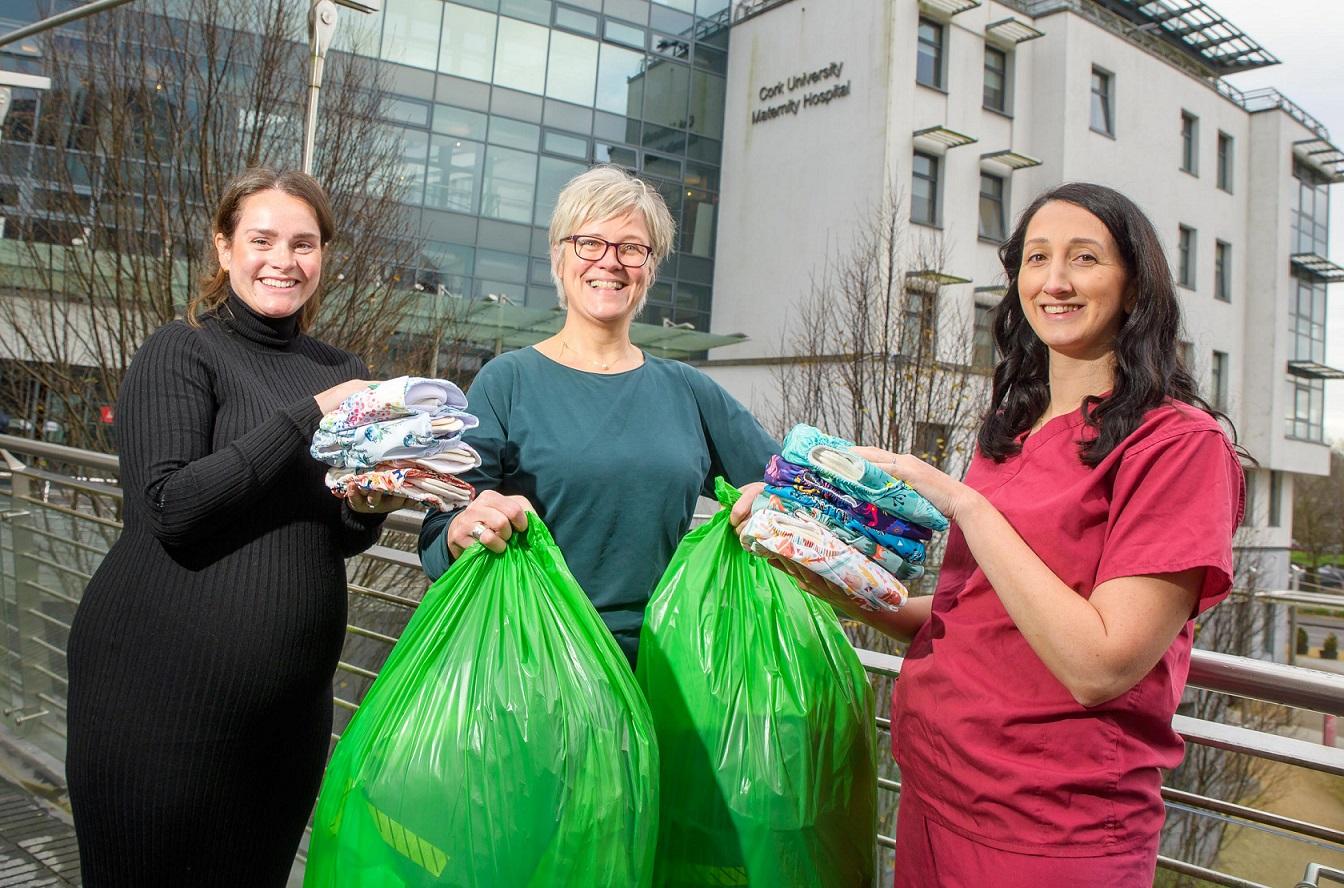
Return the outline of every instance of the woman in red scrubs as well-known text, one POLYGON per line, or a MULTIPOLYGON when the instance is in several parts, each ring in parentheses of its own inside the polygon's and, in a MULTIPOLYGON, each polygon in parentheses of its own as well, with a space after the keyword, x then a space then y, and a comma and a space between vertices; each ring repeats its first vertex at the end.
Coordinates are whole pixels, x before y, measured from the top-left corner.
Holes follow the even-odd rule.
POLYGON ((1226 596, 1232 583, 1232 538, 1244 507, 1244 482, 1238 454, 1179 357, 1180 312, 1167 261, 1153 226, 1134 203, 1111 188, 1069 183, 1043 194, 1027 210, 999 253, 1009 282, 994 327, 1002 358, 995 371, 991 404, 963 483, 912 457, 864 447, 859 452, 917 488, 954 522, 934 597, 916 598, 894 617, 854 613, 894 637, 913 638, 893 699, 892 738, 903 782, 897 835, 896 886, 1152 885, 1163 811, 1159 770, 1180 763, 1184 744, 1170 724, 1188 675, 1194 618, 1226 596))

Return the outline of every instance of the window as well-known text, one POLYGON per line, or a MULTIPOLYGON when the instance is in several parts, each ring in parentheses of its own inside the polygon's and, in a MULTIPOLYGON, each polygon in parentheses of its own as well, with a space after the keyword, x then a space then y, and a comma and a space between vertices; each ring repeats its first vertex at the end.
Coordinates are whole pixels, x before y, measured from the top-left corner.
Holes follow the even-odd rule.
POLYGON ((1233 138, 1227 134, 1220 131, 1217 138, 1217 187, 1229 193, 1233 192, 1233 138))
POLYGON ((691 74, 688 119, 687 127, 691 132, 717 139, 722 139, 722 123, 724 116, 724 103, 726 91, 726 82, 724 78, 704 70, 692 69, 691 74))
POLYGON ((488 143, 529 151, 537 151, 541 129, 535 124, 492 115, 488 119, 488 143))
POLYGON ((1299 182, 1297 206, 1291 212, 1294 253, 1315 253, 1323 256, 1328 255, 1328 222, 1329 204, 1328 181, 1319 173, 1307 165, 1294 160, 1293 175, 1299 182))
MULTIPOLYGON (((645 121, 644 140, 646 146, 658 139, 657 131, 651 131, 647 124, 652 123, 660 126, 679 130, 688 128, 689 123, 687 105, 689 99, 692 69, 685 65, 663 62, 660 66, 656 80, 646 84, 648 91, 644 112, 645 121)), ((658 148, 663 151, 681 153, 682 149, 668 144, 659 144, 658 148)), ((673 141, 681 138, 677 133, 665 133, 673 141)))
POLYGON ((1198 117, 1182 110, 1181 117, 1181 170, 1198 176, 1198 117))
POLYGON ((587 164, 542 156, 539 165, 536 193, 536 205, 534 211, 534 224, 547 227, 555 207, 556 199, 561 189, 571 178, 587 169, 587 164))
POLYGON ((1282 507, 1281 503, 1283 487, 1283 473, 1279 471, 1270 471, 1270 478, 1268 512, 1268 527, 1281 527, 1282 513, 1282 507))
POLYGON ((38 105, 37 91, 24 88, 13 88, 9 112, 4 118, 3 126, 0 130, 0 139, 12 143, 31 143, 34 136, 38 105))
POLYGON ((434 132, 461 138, 483 141, 487 133, 488 115, 478 112, 441 104, 434 107, 433 118, 433 128, 434 132))
MULTIPOLYGON (((1324 362, 1325 355, 1326 283, 1309 276, 1294 274, 1292 280, 1294 291, 1289 304, 1290 359, 1324 362)), ((1299 377, 1289 373, 1287 377, 1287 423, 1286 434, 1290 437, 1313 441, 1324 441, 1324 380, 1299 377)))
POLYGON ((935 318, 936 314, 937 288, 913 288, 906 291, 900 335, 900 352, 907 357, 931 357, 934 353, 934 338, 936 334, 935 318))
POLYGON ((1286 374, 1287 393, 1287 412, 1285 433, 1288 437, 1320 443, 1324 443, 1324 380, 1303 378, 1292 374, 1286 374))
POLYGON ((551 36, 546 89, 546 96, 571 103, 588 106, 593 105, 597 70, 599 44, 595 41, 559 32, 553 32, 551 36))
POLYGON ((1292 279, 1294 292, 1289 304, 1290 342, 1290 351, 1293 360, 1325 361, 1326 282, 1295 274, 1292 279))
POLYGON ((483 180, 483 190, 480 210, 483 215, 508 221, 531 223, 532 217, 537 158, 534 154, 497 146, 491 146, 486 150, 483 180))
MULTIPOLYGON (((716 208, 717 198, 705 191, 688 187, 684 191, 682 221, 680 228, 681 243, 680 248, 686 254, 709 257, 713 255, 716 208)), ((682 272, 684 277, 686 265, 682 265, 682 272)))
POLYGON ((939 157, 919 152, 915 152, 913 159, 913 175, 911 199, 911 220, 916 223, 935 226, 939 223, 938 193, 939 189, 939 157))
POLYGON ((1178 245, 1177 282, 1180 286, 1191 289, 1195 289, 1196 235, 1195 230, 1186 226, 1179 226, 1178 245))
POLYGON ((1231 246, 1224 241, 1216 241, 1215 249, 1214 290, 1214 298, 1225 302, 1231 302, 1231 246))
POLYGON ((642 74, 645 64, 645 54, 603 43, 600 48, 600 59, 596 92, 596 108, 631 118, 638 118, 642 115, 644 80, 642 74))
POLYGON ((443 5, 444 13, 444 23, 441 34, 438 65, 441 72, 480 81, 490 82, 494 61, 497 15, 448 3, 443 5))
POLYGON ((395 130, 396 138, 400 145, 401 164, 396 175, 398 183, 401 187, 400 199, 406 203, 422 204, 424 200, 424 189, 428 167, 429 135, 427 131, 407 128, 395 130))
POLYGON ((549 32, 547 28, 501 16, 498 20, 495 59, 494 84, 498 86, 539 95, 543 93, 547 67, 549 32))
POLYGON ((1091 102, 1091 129, 1108 136, 1114 136, 1113 101, 1113 75, 1095 66, 1092 69, 1091 102))
POLYGON ((478 142, 435 134, 430 139, 429 172, 425 200, 426 206, 465 213, 475 213, 484 156, 484 147, 478 142))
POLYGON ((399 0, 384 10, 382 43, 380 57, 385 60, 411 66, 432 70, 436 68, 440 27, 444 4, 435 0, 399 0))
POLYGON ((949 430, 947 425, 936 423, 916 423, 913 454, 935 466, 940 464, 947 450, 949 430))
POLYGON ((983 103, 984 107, 999 112, 1007 113, 1007 52, 986 44, 984 52, 984 70, 983 103))
POLYGON ((1211 384, 1212 406, 1220 412, 1226 412, 1228 408, 1228 374, 1229 370, 1227 353, 1213 350, 1211 366, 1211 384))
POLYGON ((999 242, 1003 240, 1006 234, 1005 201, 1005 182, 1003 178, 982 173, 980 179, 979 214, 979 236, 999 242))
POLYGON ((995 305, 977 302, 974 307, 971 365, 976 369, 989 370, 994 367, 997 357, 996 344, 994 340, 993 327, 995 315, 995 305))
POLYGON ((940 89, 944 87, 943 78, 943 50, 944 26, 927 18, 920 17, 918 27, 917 62, 916 79, 918 83, 940 89))

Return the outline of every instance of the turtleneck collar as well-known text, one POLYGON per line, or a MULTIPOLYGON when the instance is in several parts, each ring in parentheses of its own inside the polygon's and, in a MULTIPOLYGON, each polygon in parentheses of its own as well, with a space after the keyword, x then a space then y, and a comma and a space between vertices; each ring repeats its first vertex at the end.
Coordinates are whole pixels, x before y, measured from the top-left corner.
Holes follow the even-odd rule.
POLYGON ((219 309, 218 314, 227 327, 249 341, 268 348, 283 349, 292 345, 299 335, 298 324, 299 312, 280 318, 271 318, 258 314, 231 290, 228 299, 219 309))

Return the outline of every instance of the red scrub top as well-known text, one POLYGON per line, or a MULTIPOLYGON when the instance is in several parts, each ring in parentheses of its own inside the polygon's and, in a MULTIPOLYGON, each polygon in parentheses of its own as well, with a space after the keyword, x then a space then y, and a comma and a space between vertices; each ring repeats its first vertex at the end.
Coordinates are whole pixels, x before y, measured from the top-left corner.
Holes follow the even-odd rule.
MULTIPOLYGON (((1172 768, 1182 760, 1184 743, 1170 725, 1187 679, 1193 628, 1189 621, 1152 671, 1120 697, 1088 709, 1077 703, 1028 645, 973 558, 959 529, 951 530, 930 618, 913 639, 893 695, 892 739, 905 791, 917 793, 929 818, 986 846, 1061 857, 1121 853, 1151 840, 1163 823, 1159 768, 1172 768)), ((977 453, 964 480, 997 507, 1029 546, 1062 581, 1086 598, 1099 583, 1118 577, 1207 568, 1195 615, 1226 597, 1232 581, 1232 537, 1244 507, 1244 480, 1238 459, 1221 427, 1204 412, 1183 403, 1158 407, 1094 469, 1080 462, 1078 441, 1095 433, 1084 427, 1081 411, 1054 419, 1025 439, 1021 452, 998 463, 977 453)))

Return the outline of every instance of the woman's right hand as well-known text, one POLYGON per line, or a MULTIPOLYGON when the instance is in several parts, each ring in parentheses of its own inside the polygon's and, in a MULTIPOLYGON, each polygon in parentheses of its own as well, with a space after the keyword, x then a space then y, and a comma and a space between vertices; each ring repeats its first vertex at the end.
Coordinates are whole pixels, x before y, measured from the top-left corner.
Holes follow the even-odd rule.
POLYGON ((528 525, 527 512, 536 510, 525 497, 517 495, 504 495, 492 490, 482 492, 450 522, 445 534, 445 541, 454 560, 467 548, 479 541, 493 552, 502 553, 514 530, 525 531, 528 525))
POLYGON ((350 395, 368 388, 372 382, 367 380, 352 379, 334 386, 314 396, 316 402, 324 415, 333 411, 350 395))

